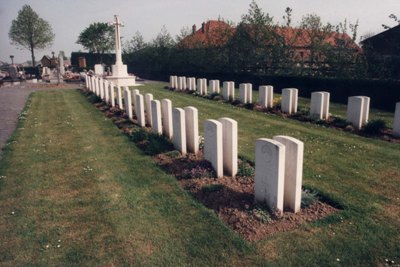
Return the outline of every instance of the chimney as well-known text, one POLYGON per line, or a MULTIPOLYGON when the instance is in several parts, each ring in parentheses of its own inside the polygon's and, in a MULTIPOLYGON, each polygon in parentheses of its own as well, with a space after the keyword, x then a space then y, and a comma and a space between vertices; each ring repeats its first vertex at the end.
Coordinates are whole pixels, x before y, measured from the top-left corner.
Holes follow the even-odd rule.
POLYGON ((202 33, 205 33, 205 22, 203 22, 202 25, 202 33))
POLYGON ((195 34, 197 29, 195 23, 192 27, 192 34, 195 34))

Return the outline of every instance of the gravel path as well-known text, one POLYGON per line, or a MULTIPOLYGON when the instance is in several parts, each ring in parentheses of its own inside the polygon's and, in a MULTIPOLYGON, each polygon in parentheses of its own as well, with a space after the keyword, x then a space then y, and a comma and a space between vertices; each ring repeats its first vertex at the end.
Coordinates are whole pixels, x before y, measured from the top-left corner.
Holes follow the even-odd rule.
MULTIPOLYGON (((18 117, 24 107, 29 95, 33 92, 37 91, 50 90, 49 85, 47 84, 39 84, 35 85, 31 84, 25 84, 27 85, 22 85, 7 87, 0 87, 0 160, 2 157, 3 152, 2 150, 8 140, 15 129, 18 121, 18 117)), ((61 89, 74 89, 79 88, 79 85, 73 84, 75 85, 64 84, 61 89)), ((58 85, 54 85, 54 89, 58 85)))

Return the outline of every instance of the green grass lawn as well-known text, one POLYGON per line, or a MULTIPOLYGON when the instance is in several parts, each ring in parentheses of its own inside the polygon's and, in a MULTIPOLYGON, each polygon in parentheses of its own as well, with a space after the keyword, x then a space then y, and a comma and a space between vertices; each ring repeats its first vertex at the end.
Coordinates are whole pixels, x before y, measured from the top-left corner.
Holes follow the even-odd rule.
POLYGON ((264 264, 283 266, 348 266, 385 265, 385 258, 400 263, 400 145, 276 116, 235 107, 231 105, 162 89, 167 84, 157 83, 139 87, 140 93, 152 93, 155 99, 170 98, 174 107, 195 106, 199 111, 200 132, 203 132, 202 120, 229 117, 238 121, 239 135, 239 154, 254 160, 254 143, 257 138, 270 138, 275 135, 290 135, 305 142, 304 175, 303 185, 317 190, 343 207, 342 211, 320 221, 304 225, 293 231, 275 234, 253 244, 247 243, 222 224, 214 215, 180 189, 174 178, 165 174, 155 165, 150 157, 145 156, 77 91, 36 92, 27 110, 28 114, 12 138, 0 167, 0 265, 112 265, 222 266, 259 265, 264 264))

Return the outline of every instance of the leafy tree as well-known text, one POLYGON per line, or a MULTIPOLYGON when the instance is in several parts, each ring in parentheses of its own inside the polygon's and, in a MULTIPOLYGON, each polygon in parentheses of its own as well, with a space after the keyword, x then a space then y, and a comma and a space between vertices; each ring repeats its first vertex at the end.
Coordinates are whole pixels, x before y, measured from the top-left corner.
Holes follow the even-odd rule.
POLYGON ((124 53, 128 54, 129 53, 133 53, 148 47, 148 44, 145 42, 143 37, 141 33, 137 31, 135 34, 125 45, 124 53))
POLYGON ((165 25, 163 25, 160 32, 155 39, 154 38, 152 44, 154 47, 165 48, 170 48, 174 46, 175 44, 175 43, 173 39, 167 29, 165 25))
MULTIPOLYGON (((393 20, 399 25, 400 25, 400 20, 396 15, 392 14, 391 15, 390 13, 389 18, 393 20)), ((385 30, 389 30, 388 29, 392 28, 392 27, 385 24, 382 24, 382 26, 385 30)))
POLYGON ((82 45, 84 48, 89 50, 89 53, 98 53, 100 62, 102 62, 102 56, 107 52, 113 49, 115 44, 114 27, 106 23, 98 22, 91 24, 81 32, 76 43, 82 45))
POLYGON ((9 31, 9 37, 14 45, 29 49, 31 53, 32 65, 35 66, 36 64, 34 51, 38 49, 43 49, 52 44, 55 36, 49 23, 43 19, 28 5, 24 5, 21 10, 19 10, 17 18, 13 20, 9 31))

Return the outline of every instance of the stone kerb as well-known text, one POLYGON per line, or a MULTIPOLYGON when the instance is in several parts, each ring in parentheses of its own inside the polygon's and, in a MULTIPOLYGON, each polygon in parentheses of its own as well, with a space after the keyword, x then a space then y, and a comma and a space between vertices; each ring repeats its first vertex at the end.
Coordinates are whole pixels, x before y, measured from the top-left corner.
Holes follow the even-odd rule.
MULTIPOLYGON (((121 90, 121 86, 118 85, 117 88, 117 101, 119 109, 123 110, 121 109, 123 109, 122 94, 121 90)), ((133 101, 135 101, 135 98, 133 98, 133 101)))
POLYGON ((172 112, 172 104, 171 100, 167 99, 162 99, 161 102, 161 104, 162 120, 163 134, 170 139, 171 139, 173 135, 173 131, 172 112))
POLYGON ((216 173, 217 177, 223 177, 223 153, 222 130, 222 123, 215 120, 210 119, 204 121, 204 158, 211 163, 216 173))
POLYGON ((298 93, 298 89, 292 88, 284 88, 286 89, 282 89, 282 99, 281 106, 282 112, 290 114, 293 114, 297 112, 298 93))
POLYGON ((146 124, 152 127, 151 114, 152 114, 151 109, 151 105, 150 103, 152 99, 153 101, 153 95, 149 93, 146 93, 144 98, 145 102, 146 124))
POLYGON ((235 83, 232 81, 226 81, 224 82, 223 83, 223 96, 224 100, 229 101, 233 101, 235 97, 235 83))
POLYGON ((115 96, 114 85, 111 81, 110 84, 110 103, 112 107, 115 107, 115 96))
POLYGON ((139 94, 136 94, 135 99, 135 113, 137 117, 138 126, 145 127, 145 119, 144 106, 144 102, 143 95, 139 94))
POLYGON ((271 210, 283 212, 285 163, 285 146, 281 143, 271 139, 261 138, 256 140, 255 176, 255 200, 259 202, 265 202, 271 210))
POLYGON ((348 98, 347 115, 347 121, 351 123, 356 129, 360 129, 368 122, 369 112, 370 98, 365 96, 353 96, 348 98))
POLYGON ((162 127, 161 112, 160 101, 156 100, 151 100, 152 121, 152 132, 156 134, 161 135, 162 133, 162 127))
POLYGON ((179 108, 174 108, 172 112, 173 120, 173 135, 172 139, 174 146, 177 150, 181 152, 182 155, 186 155, 187 151, 186 136, 185 115, 185 111, 183 109, 179 108))
POLYGON ((185 113, 186 135, 187 147, 187 151, 192 153, 197 154, 199 150, 199 140, 198 119, 198 112, 197 108, 189 106, 184 108, 185 113))
POLYGON ((329 109, 330 93, 328 92, 313 92, 311 95, 310 114, 311 116, 316 118, 318 119, 325 120, 329 118, 329 109))
POLYGON ((272 108, 273 106, 273 86, 265 85, 267 86, 259 86, 259 101, 260 105, 264 108, 272 108))
POLYGON ((223 148, 223 165, 224 173, 232 177, 236 176, 238 169, 238 131, 237 122, 230 118, 221 118, 217 120, 222 124, 223 148))
POLYGON ((133 119, 132 106, 132 102, 130 90, 125 86, 124 92, 125 110, 127 114, 129 119, 131 120, 133 119))
POLYGON ((396 137, 400 137, 400 102, 397 102, 396 105, 394 118, 393 129, 393 135, 396 137))
POLYGON ((301 207, 301 194, 303 170, 304 143, 294 138, 287 136, 274 136, 272 139, 279 142, 285 146, 285 156, 284 179, 284 207, 296 213, 300 211, 301 207))

